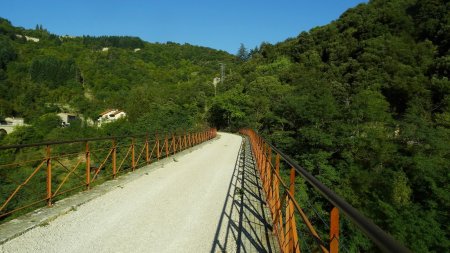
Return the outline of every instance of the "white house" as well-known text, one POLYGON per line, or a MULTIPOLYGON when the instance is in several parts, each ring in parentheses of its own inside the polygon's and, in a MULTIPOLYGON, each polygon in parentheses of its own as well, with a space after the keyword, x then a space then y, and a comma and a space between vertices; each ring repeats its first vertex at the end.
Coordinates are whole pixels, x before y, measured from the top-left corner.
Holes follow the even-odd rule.
POLYGON ((100 126, 105 123, 109 123, 119 119, 121 118, 125 118, 126 117, 126 113, 123 111, 116 109, 110 109, 101 113, 99 118, 98 119, 98 126, 100 126))
POLYGON ((8 125, 20 126, 24 125, 24 120, 23 118, 7 117, 6 116, 5 120, 8 125))
POLYGON ((109 49, 108 47, 103 47, 102 50, 102 52, 106 52, 110 50, 109 49))
POLYGON ((41 39, 33 37, 25 36, 26 40, 28 41, 39 42, 40 40, 41 39))
POLYGON ((7 134, 12 133, 10 132, 14 131, 14 128, 18 126, 24 126, 27 124, 24 124, 24 119, 22 118, 6 117, 5 120, 6 124, 0 124, 0 132, 4 132, 7 134))
POLYGON ((26 41, 40 42, 39 41, 41 40, 38 38, 27 36, 23 36, 19 34, 16 34, 17 39, 18 38, 22 38, 25 37, 26 41))
POLYGON ((62 126, 69 126, 71 121, 75 120, 77 116, 75 114, 67 113, 58 113, 57 115, 61 118, 62 122, 62 126))

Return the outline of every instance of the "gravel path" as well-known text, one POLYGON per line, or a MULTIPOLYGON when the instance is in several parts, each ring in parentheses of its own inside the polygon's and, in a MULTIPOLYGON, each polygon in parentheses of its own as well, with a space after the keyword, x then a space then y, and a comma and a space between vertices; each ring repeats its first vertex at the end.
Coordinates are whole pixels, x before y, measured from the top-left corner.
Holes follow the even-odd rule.
POLYGON ((210 252, 215 235, 242 140, 240 136, 220 132, 220 137, 195 150, 167 163, 161 168, 156 169, 137 179, 113 190, 79 207, 74 211, 59 217, 50 223, 36 228, 0 246, 0 252, 148 252, 210 252))

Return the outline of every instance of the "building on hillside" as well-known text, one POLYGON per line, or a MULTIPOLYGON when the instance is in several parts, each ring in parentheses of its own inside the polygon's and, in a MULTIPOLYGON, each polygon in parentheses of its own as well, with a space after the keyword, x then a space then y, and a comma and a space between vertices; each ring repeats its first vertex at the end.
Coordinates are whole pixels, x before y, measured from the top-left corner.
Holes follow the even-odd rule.
POLYGON ((33 37, 25 36, 26 40, 28 41, 39 42, 40 40, 41 39, 33 37))
POLYGON ((23 36, 19 34, 16 34, 17 39, 18 38, 22 38, 25 37, 26 41, 40 42, 39 41, 41 40, 38 38, 27 36, 23 36))
POLYGON ((70 123, 77 119, 77 116, 75 114, 69 113, 58 113, 57 115, 61 118, 62 122, 62 124, 61 124, 63 127, 68 126, 70 126, 70 123))
POLYGON ((3 123, 0 124, 0 132, 2 132, 6 134, 8 134, 14 131, 15 127, 20 126, 26 126, 26 125, 23 118, 7 117, 6 117, 3 123))
POLYGON ((100 114, 100 116, 98 119, 98 126, 100 126, 105 123, 109 123, 119 119, 121 118, 125 118, 126 117, 126 113, 123 111, 116 109, 108 109, 100 114))
POLYGON ((102 50, 102 52, 108 52, 109 50, 109 48, 107 47, 103 47, 102 50))
POLYGON ((19 126, 26 125, 24 124, 24 120, 23 118, 7 117, 5 119, 6 124, 10 125, 19 126))

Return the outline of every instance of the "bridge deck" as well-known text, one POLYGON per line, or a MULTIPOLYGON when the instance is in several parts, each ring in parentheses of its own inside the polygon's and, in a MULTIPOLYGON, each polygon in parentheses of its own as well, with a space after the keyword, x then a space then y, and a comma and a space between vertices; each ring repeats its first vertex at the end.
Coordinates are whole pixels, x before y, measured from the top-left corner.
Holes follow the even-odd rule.
POLYGON ((242 138, 236 135, 221 133, 219 138, 202 145, 197 149, 185 151, 183 155, 160 162, 156 169, 141 168, 149 171, 134 180, 113 189, 103 195, 88 202, 48 223, 43 224, 1 245, 0 252, 273 252, 274 242, 267 219, 268 215, 263 200, 261 188, 248 147, 241 149, 242 138))
POLYGON ((258 176, 256 165, 248 140, 243 142, 230 184, 229 189, 220 221, 214 242, 211 252, 278 252, 276 237, 272 232, 270 212, 265 202, 265 198, 261 182, 258 176))

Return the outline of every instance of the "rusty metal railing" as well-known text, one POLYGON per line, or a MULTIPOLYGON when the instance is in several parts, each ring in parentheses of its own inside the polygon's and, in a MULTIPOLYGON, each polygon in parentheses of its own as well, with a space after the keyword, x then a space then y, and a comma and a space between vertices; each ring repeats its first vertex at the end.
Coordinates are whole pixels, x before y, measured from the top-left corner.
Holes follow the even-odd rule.
POLYGON ((324 185, 289 157, 265 140, 252 130, 244 129, 239 132, 249 137, 262 183, 273 222, 273 230, 277 237, 282 252, 289 253, 293 252, 300 253, 300 239, 298 235, 297 219, 298 216, 306 227, 308 232, 315 242, 320 251, 326 253, 337 253, 339 249, 339 212, 342 212, 383 251, 399 253, 402 252, 411 252, 407 248, 403 246, 373 223, 340 197, 324 185), (334 206, 330 212, 329 237, 327 242, 320 237, 309 218, 298 203, 295 194, 295 182, 297 174, 299 175, 315 189, 334 206), (281 158, 290 168, 290 173, 289 184, 284 182, 280 173, 280 162, 281 158))
POLYGON ((115 179, 119 174, 135 169, 199 144, 215 137, 217 132, 214 128, 201 132, 165 135, 160 137, 156 134, 154 138, 149 138, 148 134, 139 135, 95 138, 66 141, 58 141, 30 144, 0 146, 0 220, 3 220, 9 216, 23 210, 27 211, 31 208, 40 204, 50 206, 57 200, 68 193, 85 189, 89 190, 91 186, 109 179, 115 179))

